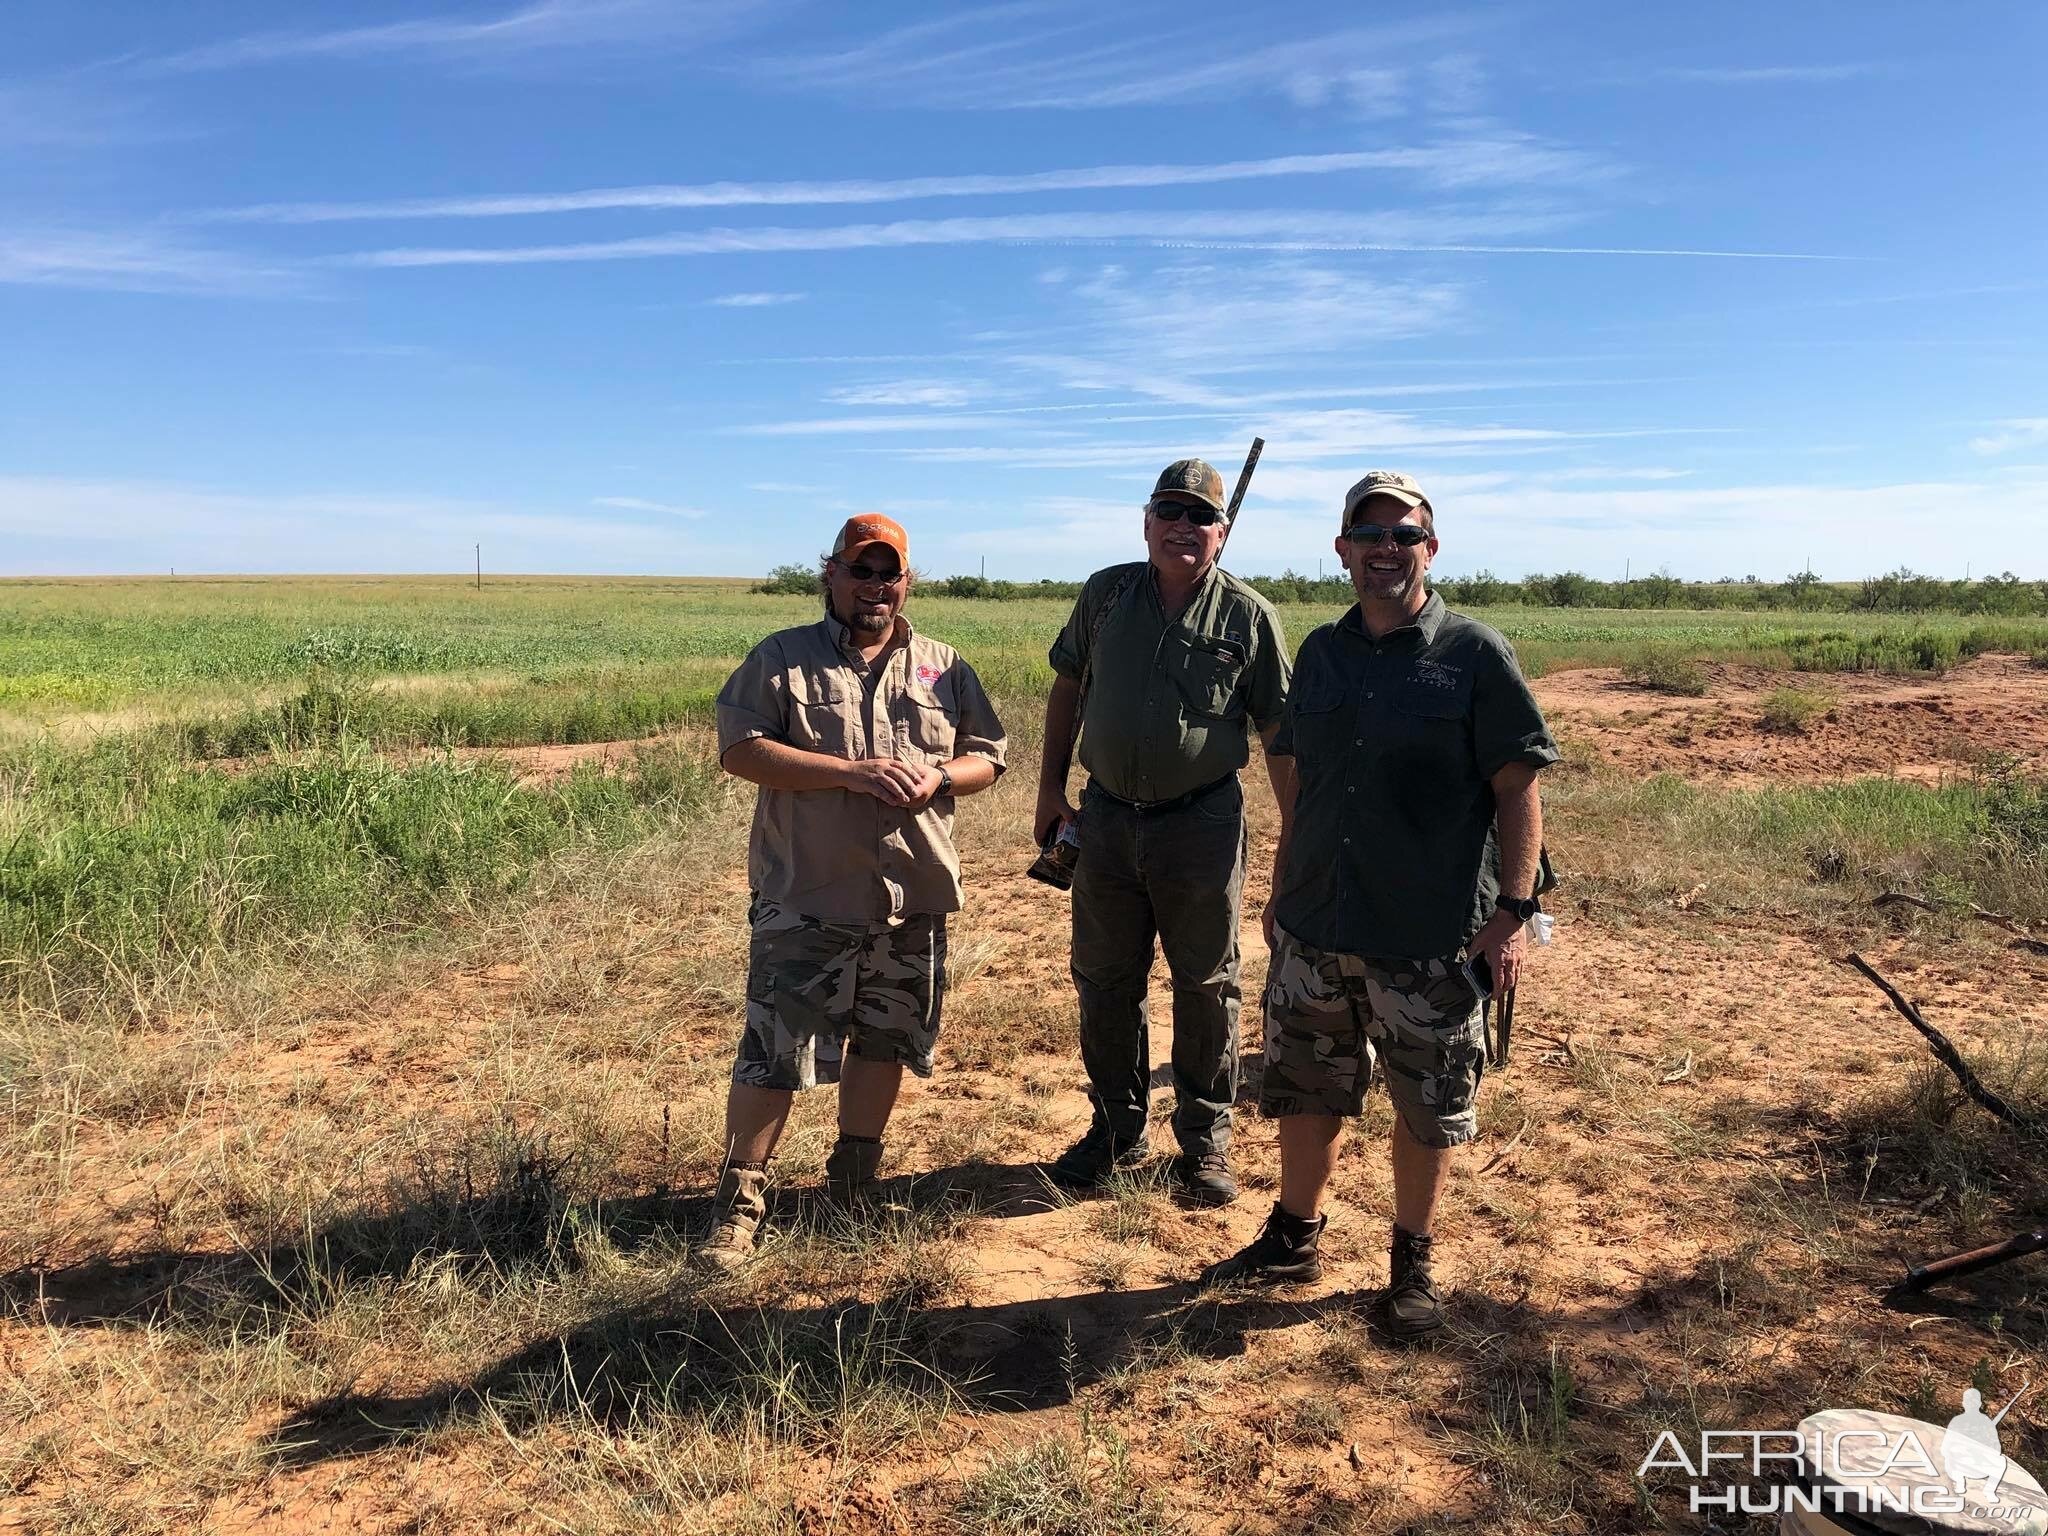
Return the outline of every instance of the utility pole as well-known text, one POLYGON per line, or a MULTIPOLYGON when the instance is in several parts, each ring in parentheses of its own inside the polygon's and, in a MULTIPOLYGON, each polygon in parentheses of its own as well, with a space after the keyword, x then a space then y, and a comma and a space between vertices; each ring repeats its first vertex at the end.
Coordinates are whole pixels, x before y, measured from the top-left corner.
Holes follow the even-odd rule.
POLYGON ((1624 585, 1628 584, 1630 580, 1632 572, 1632 558, 1625 560, 1625 566, 1624 585))
POLYGON ((475 584, 477 592, 481 593, 481 569, 480 542, 475 545, 476 575, 475 584))
POLYGON ((981 579, 985 581, 986 577, 986 558, 984 554, 980 559, 980 573, 981 579))

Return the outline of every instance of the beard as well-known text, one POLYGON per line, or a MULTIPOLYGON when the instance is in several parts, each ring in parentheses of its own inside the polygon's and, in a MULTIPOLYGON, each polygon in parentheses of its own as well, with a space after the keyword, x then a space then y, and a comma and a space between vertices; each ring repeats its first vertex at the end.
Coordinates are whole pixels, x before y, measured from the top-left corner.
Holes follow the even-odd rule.
POLYGON ((1385 601, 1406 601, 1412 594, 1420 577, 1412 571, 1395 576, 1384 575, 1366 571, 1353 583, 1361 598, 1385 601))
POLYGON ((887 613, 857 611, 848 622, 850 628, 856 632, 867 633, 881 633, 890 628, 892 621, 887 613))

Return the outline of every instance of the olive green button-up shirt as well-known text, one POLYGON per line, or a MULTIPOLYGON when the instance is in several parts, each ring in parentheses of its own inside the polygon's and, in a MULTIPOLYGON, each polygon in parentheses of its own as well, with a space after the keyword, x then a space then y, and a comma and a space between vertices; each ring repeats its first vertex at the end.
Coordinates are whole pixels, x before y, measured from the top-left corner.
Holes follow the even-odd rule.
POLYGON ((1425 960, 1455 955, 1491 914, 1499 890, 1493 775, 1511 762, 1542 769, 1560 756, 1508 642, 1492 628, 1450 610, 1432 593, 1414 621, 1375 640, 1364 627, 1358 607, 1312 632, 1300 647, 1285 722, 1270 750, 1294 755, 1299 785, 1286 866, 1280 873, 1273 911, 1280 927, 1313 947, 1380 959, 1425 960))
MULTIPOLYGON (((870 663, 862 658, 845 627, 829 615, 817 623, 781 631, 764 638, 726 682, 716 701, 720 756, 740 742, 763 737, 803 750, 846 759, 894 758, 923 767, 971 755, 1005 766, 1005 732, 975 673, 949 646, 916 632, 900 617, 892 644, 870 663)), ((954 800, 944 795, 917 813, 848 789, 783 790, 760 787, 757 794, 749 851, 749 876, 753 890, 805 915, 832 921, 871 922, 912 914, 956 912, 963 905, 959 863, 952 839, 954 800)))
POLYGON ((1055 673, 1078 682, 1089 661, 1091 635, 1114 591, 1117 599, 1103 619, 1082 714, 1080 760, 1092 778, 1114 797, 1141 804, 1172 800, 1244 768, 1249 759, 1247 720, 1262 731, 1280 720, 1288 693, 1290 666, 1280 623, 1270 603, 1239 579, 1213 566, 1178 618, 1167 619, 1149 562, 1110 567, 1091 576, 1048 656, 1055 673))

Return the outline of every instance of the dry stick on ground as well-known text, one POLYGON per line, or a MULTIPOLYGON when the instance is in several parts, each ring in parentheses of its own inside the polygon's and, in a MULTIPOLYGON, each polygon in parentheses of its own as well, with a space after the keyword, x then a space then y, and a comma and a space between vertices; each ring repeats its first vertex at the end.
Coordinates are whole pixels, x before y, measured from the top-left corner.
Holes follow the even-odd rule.
POLYGON ((1902 1015, 1927 1039, 1932 1053, 1953 1073, 1964 1090, 1971 1098, 2001 1121, 2026 1130, 2039 1129, 2030 1117, 2018 1111, 1984 1085, 1948 1038, 1924 1019, 1916 1007, 1858 954, 1851 952, 1845 961, 1879 987, 1902 1015))
MULTIPOLYGON (((2016 946, 2038 954, 2048 955, 2048 942, 2035 937, 2009 914, 1994 912, 1973 904, 1968 909, 1969 915, 1999 927, 2015 936, 2016 946)), ((1880 908, 1893 905, 1907 905, 1932 913, 1942 910, 1935 904, 1904 892, 1886 892, 1873 899, 1872 906, 1880 908)))

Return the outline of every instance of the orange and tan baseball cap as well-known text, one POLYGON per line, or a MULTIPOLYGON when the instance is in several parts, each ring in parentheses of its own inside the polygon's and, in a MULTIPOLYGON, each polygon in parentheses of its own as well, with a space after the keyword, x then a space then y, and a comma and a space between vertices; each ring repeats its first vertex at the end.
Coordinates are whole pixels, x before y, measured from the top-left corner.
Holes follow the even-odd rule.
POLYGON ((1409 475, 1387 470, 1372 470, 1348 489, 1344 500, 1343 527, 1350 527, 1359 506, 1372 496, 1384 494, 1412 508, 1428 508, 1433 516, 1433 508, 1417 482, 1409 475))
POLYGON ((880 513, 863 513, 849 518, 839 532, 831 552, 834 558, 852 554, 869 545, 879 543, 894 550, 903 566, 909 563, 907 534, 896 521, 880 513))

